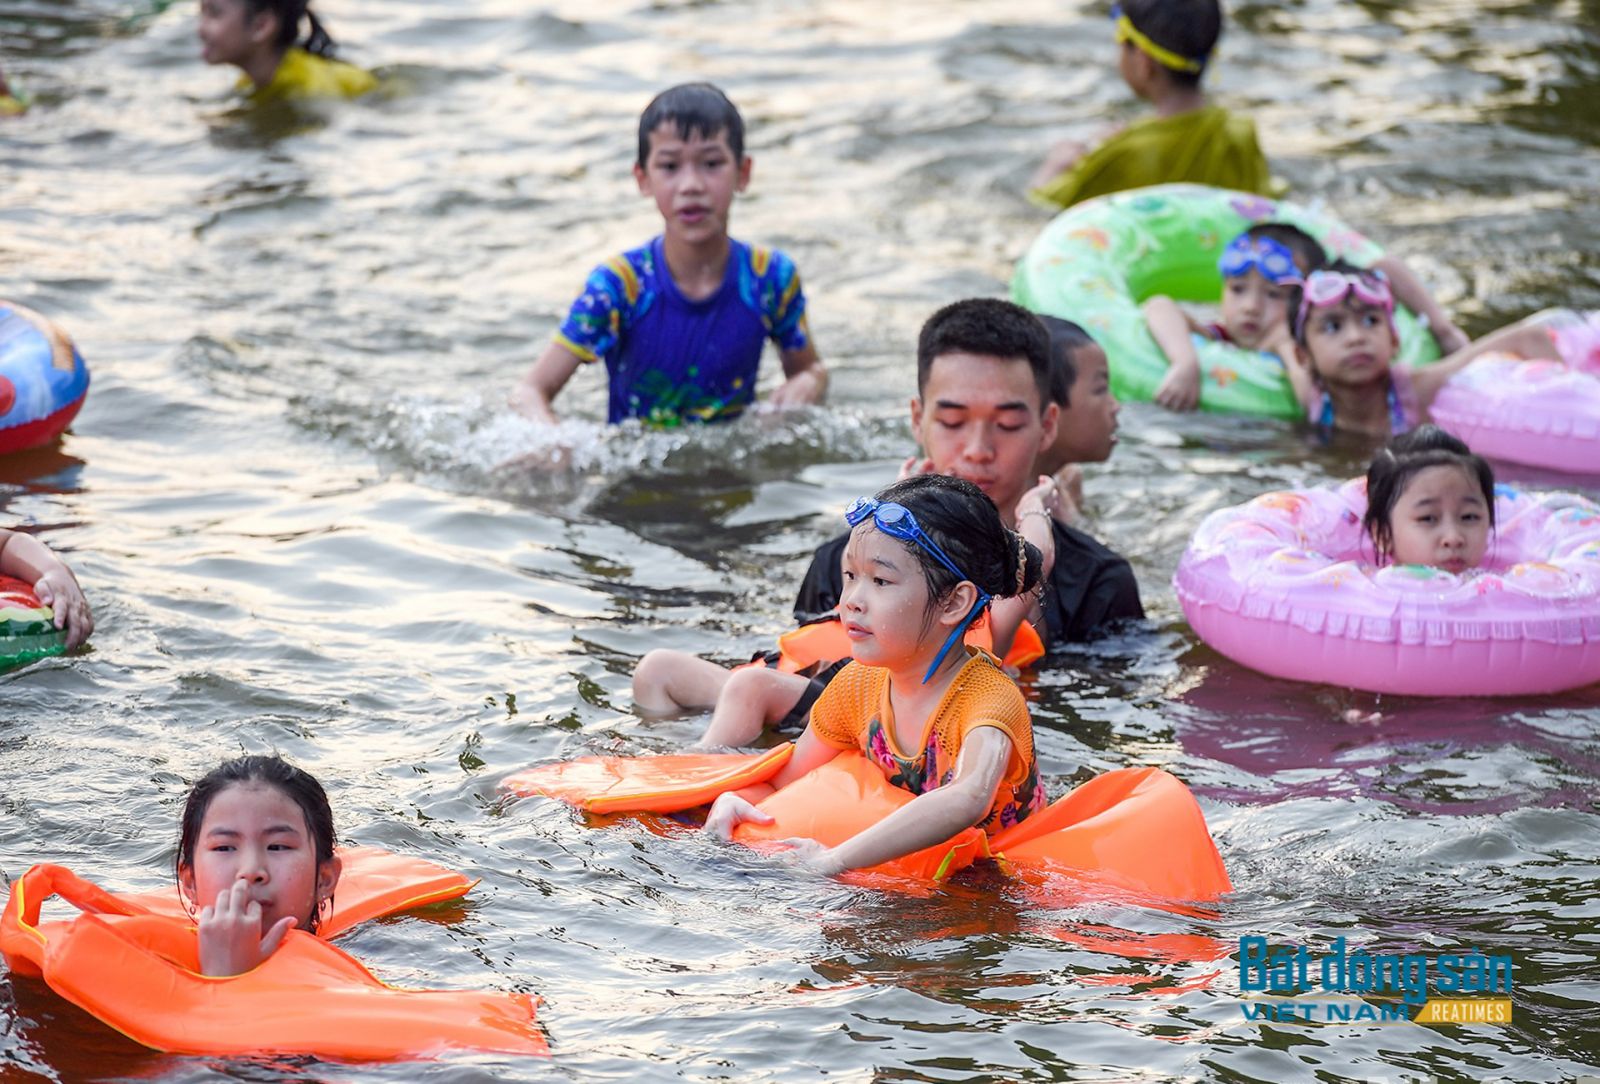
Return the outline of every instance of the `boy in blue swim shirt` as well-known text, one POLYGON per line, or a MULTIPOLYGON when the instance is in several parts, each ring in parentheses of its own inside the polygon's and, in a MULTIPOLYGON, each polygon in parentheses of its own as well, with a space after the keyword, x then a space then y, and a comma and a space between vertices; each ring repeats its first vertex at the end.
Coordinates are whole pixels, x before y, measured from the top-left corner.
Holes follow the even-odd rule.
POLYGON ((641 193, 653 199, 664 220, 663 233, 645 245, 612 258, 593 270, 555 337, 511 395, 511 405, 527 417, 550 424, 559 421, 550 404, 581 364, 604 360, 609 380, 608 422, 637 418, 658 426, 737 417, 753 400, 763 345, 769 337, 778 347, 786 379, 771 397, 779 407, 820 402, 828 379, 810 337, 798 273, 786 254, 729 238, 727 221, 734 196, 748 185, 752 162, 744 153, 743 120, 730 100, 713 85, 702 83, 676 86, 656 96, 641 116, 634 173, 641 193))

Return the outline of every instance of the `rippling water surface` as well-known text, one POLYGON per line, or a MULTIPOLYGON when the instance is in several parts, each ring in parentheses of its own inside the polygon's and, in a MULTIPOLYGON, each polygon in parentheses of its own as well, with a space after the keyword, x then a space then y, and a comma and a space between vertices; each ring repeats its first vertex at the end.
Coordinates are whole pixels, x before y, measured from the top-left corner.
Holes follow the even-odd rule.
MULTIPOLYGON (((664 644, 735 660, 782 630, 797 577, 849 498, 887 481, 910 446, 905 421, 915 329, 934 306, 963 295, 1000 293, 1042 217, 1017 194, 1046 145, 1136 113, 1116 75, 1103 8, 1056 2, 517 3, 510 0, 318 0, 354 59, 382 69, 388 93, 322 113, 244 115, 225 96, 232 77, 197 62, 190 3, 12 0, 0 12, 0 63, 36 96, 32 113, 0 124, 0 292, 54 316, 74 332, 96 375, 88 405, 60 450, 0 462, 6 516, 65 552, 87 588, 100 624, 90 652, 0 677, 0 864, 13 878, 34 861, 62 861, 116 888, 165 885, 186 785, 226 754, 281 749, 328 784, 343 838, 437 859, 485 878, 465 906, 363 927, 344 944, 393 982, 536 990, 556 1057, 548 1065, 469 1057, 423 1067, 262 1066, 145 1053, 27 980, 0 981, 0 1078, 9 1079, 763 1079, 828 1073, 886 1079, 1572 1079, 1599 1063, 1600 716, 1594 690, 1517 702, 1386 700, 1378 727, 1339 723, 1352 694, 1261 678, 1199 646, 1180 618, 1167 578, 1201 516, 1266 489, 1347 477, 1365 461, 1364 447, 1317 448, 1289 426, 1125 408, 1118 455, 1087 481, 1094 528, 1135 562, 1153 620, 1137 635, 1052 659, 1029 684, 1043 768, 1058 789, 1104 768, 1160 763, 1198 791, 1238 889, 1215 910, 1184 915, 1101 901, 1041 913, 978 879, 921 900, 884 897, 631 823, 593 829, 551 802, 502 800, 496 784, 513 769, 593 751, 655 752, 686 742, 704 720, 644 721, 631 714, 627 675, 640 654, 664 644), (817 339, 836 376, 829 409, 704 432, 601 432, 602 381, 582 372, 565 394, 567 460, 545 471, 552 441, 500 406, 594 262, 660 225, 628 175, 636 114, 657 88, 693 77, 719 81, 745 110, 756 167, 735 232, 788 249, 805 273, 817 339), (1511 951, 1518 964, 1515 1026, 1500 1029, 1244 1024, 1239 1009, 1235 939, 1253 933, 1323 945, 1344 934, 1382 952, 1511 951)), ((1305 0, 1234 5, 1214 89, 1254 113, 1281 174, 1412 261, 1474 333, 1548 305, 1600 308, 1600 5, 1590 0, 1305 0)))

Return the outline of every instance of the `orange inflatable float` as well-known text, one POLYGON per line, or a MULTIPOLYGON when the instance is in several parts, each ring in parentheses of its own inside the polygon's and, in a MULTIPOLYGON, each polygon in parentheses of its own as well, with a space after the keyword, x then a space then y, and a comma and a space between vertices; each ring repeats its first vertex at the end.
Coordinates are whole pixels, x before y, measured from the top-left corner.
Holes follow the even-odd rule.
MULTIPOLYGON (((1030 881, 1044 881, 1049 874, 1067 873, 1123 890, 1175 900, 1213 901, 1232 887, 1198 804, 1181 781, 1161 769, 1146 767, 1106 771, 1019 823, 991 838, 970 828, 942 844, 866 871, 901 878, 940 880, 975 861, 994 856, 1008 872, 1030 881)), ((536 769, 511 778, 525 781, 542 773, 569 786, 530 787, 518 793, 542 793, 592 810, 594 797, 606 799, 637 791, 646 798, 609 805, 606 812, 674 812, 693 808, 713 799, 707 776, 719 772, 727 791, 770 779, 789 758, 789 745, 758 755, 723 754, 590 758, 583 772, 606 781, 603 795, 582 794, 582 773, 562 774, 565 764, 536 769), (681 792, 671 786, 673 774, 703 763, 704 773, 687 771, 681 792)), ((758 807, 776 818, 774 825, 742 824, 734 838, 749 845, 803 836, 833 847, 910 802, 914 796, 887 783, 879 769, 859 753, 844 753, 764 799, 758 807)))
MULTIPOLYGON (((13 973, 40 976, 59 995, 141 1044, 170 1053, 209 1055, 301 1054, 353 1060, 404 1060, 430 1058, 453 1050, 545 1055, 549 1048, 534 1019, 535 1001, 527 994, 466 991, 413 991, 387 986, 354 959, 317 936, 291 929, 278 950, 254 970, 219 979, 199 974, 197 930, 171 895, 117 897, 57 865, 34 865, 13 887, 0 923, 0 949, 13 973), (41 906, 50 896, 58 896, 83 912, 69 921, 40 922, 41 906)), ((464 894, 472 882, 440 867, 368 849, 345 853, 356 874, 349 885, 342 875, 328 931, 347 928, 352 922, 464 894)))
POLYGON ((722 793, 768 780, 786 764, 793 751, 793 743, 787 743, 762 754, 676 754, 642 758, 594 756, 525 770, 506 778, 501 788, 522 796, 539 795, 553 797, 591 813, 679 812, 709 803, 722 793))

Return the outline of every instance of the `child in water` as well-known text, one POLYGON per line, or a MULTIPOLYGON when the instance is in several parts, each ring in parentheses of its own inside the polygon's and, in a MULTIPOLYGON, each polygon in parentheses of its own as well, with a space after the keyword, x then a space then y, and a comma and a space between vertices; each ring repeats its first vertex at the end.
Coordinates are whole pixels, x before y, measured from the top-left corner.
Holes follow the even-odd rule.
POLYGON ((233 65, 243 71, 237 88, 254 104, 293 99, 360 96, 376 88, 377 80, 371 73, 333 58, 336 46, 308 5, 308 0, 200 0, 198 33, 205 63, 233 65), (296 44, 302 20, 307 24, 307 36, 301 44, 296 44))
POLYGON ((1384 437, 1398 435, 1428 419, 1428 409, 1447 380, 1481 354, 1504 350, 1529 358, 1560 358, 1549 330, 1532 318, 1499 330, 1431 364, 1417 368, 1391 365, 1399 344, 1393 320, 1395 297, 1389 277, 1380 270, 1363 270, 1340 260, 1307 276, 1304 285, 1295 287, 1288 305, 1295 314, 1293 329, 1299 366, 1288 367, 1295 390, 1311 421, 1323 428, 1384 437))
POLYGON ((855 748, 879 766, 890 783, 918 795, 911 803, 833 849, 813 843, 799 847, 799 859, 825 875, 876 865, 938 843, 975 825, 992 834, 1023 819, 1047 803, 1038 775, 1029 714, 1021 693, 992 656, 961 644, 962 634, 994 598, 1023 595, 1041 583, 1041 552, 1003 524, 995 505, 972 483, 941 475, 918 475, 893 484, 873 498, 856 500, 845 513, 853 532, 844 554, 844 589, 840 609, 854 657, 819 696, 793 755, 771 783, 718 797, 705 829, 726 840, 740 822, 772 822, 751 802, 855 748))
POLYGON ((1039 316, 1049 335, 1050 367, 1050 399, 1059 406, 1055 440, 1036 459, 1032 474, 1054 477, 1060 489, 1061 501, 1055 518, 1068 525, 1077 517, 1082 501, 1082 472, 1078 464, 1105 462, 1114 450, 1120 405, 1110 388, 1107 356, 1104 349, 1077 323, 1050 316, 1039 316))
MULTIPOLYGON (((1159 294, 1148 299, 1142 307, 1152 336, 1168 360, 1169 371, 1153 397, 1158 404, 1176 411, 1192 410, 1200 403, 1201 371, 1194 336, 1275 355, 1284 365, 1298 396, 1308 377, 1292 365, 1296 352, 1291 326, 1291 296, 1307 275, 1323 266, 1327 257, 1319 242, 1299 228, 1279 221, 1254 224, 1230 242, 1217 262, 1224 281, 1218 321, 1206 325, 1194 320, 1171 299, 1159 294)), ((1385 256, 1373 264, 1391 283, 1395 297, 1425 318, 1441 348, 1447 352, 1467 346, 1467 339, 1401 259, 1385 256)))
POLYGON ((559 421, 551 403, 581 366, 602 361, 609 378, 607 422, 636 418, 661 427, 732 419, 753 403, 764 345, 769 339, 777 346, 785 380, 770 396, 773 406, 788 407, 821 402, 828 380, 808 328, 805 299, 796 267, 786 254, 729 237, 732 202, 749 184, 753 160, 745 152, 743 118, 724 92, 707 82, 671 87, 651 101, 639 119, 634 174, 640 194, 652 198, 663 219, 663 233, 645 244, 611 258, 593 270, 559 330, 510 396, 510 405, 527 418, 550 425, 559 421))
POLYGON ((1487 550, 1489 533, 1494 525, 1494 476, 1489 464, 1458 439, 1430 423, 1391 440, 1374 457, 1367 472, 1368 506, 1362 524, 1372 543, 1379 563, 1424 565, 1459 574, 1480 566, 1487 550))
POLYGON ((206 976, 223 977, 250 971, 272 955, 292 927, 315 933, 323 908, 330 908, 342 865, 334 850, 333 816, 324 788, 308 773, 275 756, 245 756, 223 763, 199 781, 187 797, 175 870, 183 894, 197 910, 200 968, 206 976))
POLYGON ((1170 182, 1191 182, 1269 195, 1274 186, 1252 120, 1208 101, 1201 84, 1221 32, 1223 14, 1218 0, 1124 0, 1110 8, 1118 52, 1118 71, 1131 92, 1152 104, 1155 113, 1110 134, 1095 148, 1067 140, 1053 147, 1031 180, 1029 198, 1050 208, 1064 208, 1089 198, 1126 189, 1170 182))
POLYGON ((72 571, 41 542, 27 534, 0 529, 0 573, 28 582, 41 602, 52 608, 54 627, 66 631, 66 648, 70 651, 81 645, 93 632, 94 624, 90 608, 72 571))

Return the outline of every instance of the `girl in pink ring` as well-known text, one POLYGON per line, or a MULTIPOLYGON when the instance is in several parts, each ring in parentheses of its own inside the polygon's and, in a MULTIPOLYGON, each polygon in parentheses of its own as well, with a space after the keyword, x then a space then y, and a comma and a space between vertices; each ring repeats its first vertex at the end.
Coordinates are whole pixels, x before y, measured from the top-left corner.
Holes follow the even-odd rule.
POLYGON ((1399 345, 1393 321, 1394 297, 1389 280, 1380 272, 1362 270, 1340 260, 1310 274, 1289 300, 1298 366, 1287 367, 1297 395, 1312 422, 1324 428, 1385 437, 1402 433, 1429 419, 1428 409, 1447 380, 1484 352, 1505 351, 1527 358, 1560 358, 1548 329, 1530 319, 1498 330, 1434 363, 1416 368, 1391 364, 1399 345))

